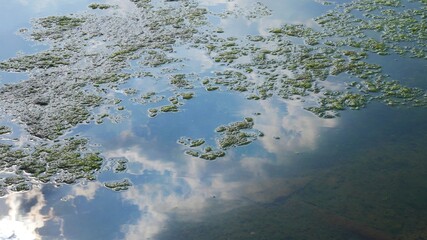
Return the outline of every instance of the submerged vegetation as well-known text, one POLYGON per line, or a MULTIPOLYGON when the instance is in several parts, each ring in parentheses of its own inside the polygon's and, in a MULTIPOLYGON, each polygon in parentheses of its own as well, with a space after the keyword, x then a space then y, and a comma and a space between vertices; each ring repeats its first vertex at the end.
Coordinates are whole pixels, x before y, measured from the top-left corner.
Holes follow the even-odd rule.
MULTIPOLYGON (((210 12, 195 1, 185 0, 173 3, 165 2, 162 7, 156 6, 155 1, 131 0, 135 5, 135 9, 126 14, 113 14, 118 8, 109 5, 94 3, 88 6, 92 9, 110 9, 112 14, 83 13, 66 16, 51 16, 34 20, 32 30, 22 32, 28 39, 50 44, 50 48, 36 54, 22 55, 0 62, 0 70, 15 72, 29 72, 28 80, 15 84, 3 86, 0 90, 0 108, 24 124, 28 132, 41 142, 33 151, 20 150, 11 145, 1 144, 1 169, 5 170, 17 165, 16 180, 1 180, 2 188, 25 189, 32 180, 23 173, 28 173, 37 180, 71 183, 80 178, 93 179, 103 160, 95 153, 81 154, 80 150, 86 145, 87 141, 75 140, 62 141, 47 149, 40 144, 46 140, 56 140, 68 130, 82 123, 103 123, 103 118, 110 118, 114 110, 124 110, 125 106, 116 106, 122 101, 113 94, 130 79, 156 79, 169 85, 169 92, 160 94, 143 89, 124 89, 125 95, 136 95, 139 90, 144 91, 139 97, 131 98, 134 102, 149 105, 148 114, 152 118, 160 113, 179 112, 186 101, 194 98, 195 94, 187 89, 203 88, 208 91, 227 90, 242 94, 250 100, 261 100, 276 96, 291 101, 303 101, 306 109, 323 118, 333 118, 346 109, 362 109, 372 101, 380 101, 390 105, 427 106, 427 95, 425 90, 406 86, 384 73, 381 66, 370 62, 369 56, 399 54, 405 57, 427 59, 426 2, 412 0, 404 7, 401 1, 360 0, 342 4, 336 4, 334 9, 314 20, 322 27, 317 30, 304 25, 286 24, 269 30, 264 35, 250 35, 243 39, 226 36, 226 30, 207 22, 208 17, 228 18, 243 15, 249 20, 268 15, 272 12, 262 4, 256 4, 253 11, 238 9, 219 14, 210 12), (196 73, 184 74, 173 63, 186 64, 186 58, 178 58, 173 54, 175 49, 183 46, 202 51, 218 69, 213 73, 200 76, 196 73), (343 80, 346 87, 338 90, 330 88, 331 78, 343 80), (106 107, 107 111, 97 116, 92 112, 100 106, 106 107), (137 60, 136 67, 130 64, 130 60, 137 60)), ((178 142, 190 148, 185 151, 188 155, 209 160, 224 156, 227 149, 251 143, 263 134, 252 129, 255 124, 251 118, 218 127, 216 149, 207 145, 204 139, 183 139, 178 142)), ((105 186, 120 190, 128 187, 125 182, 105 184, 105 186)), ((0 127, 0 134, 11 132, 7 127, 0 127)))

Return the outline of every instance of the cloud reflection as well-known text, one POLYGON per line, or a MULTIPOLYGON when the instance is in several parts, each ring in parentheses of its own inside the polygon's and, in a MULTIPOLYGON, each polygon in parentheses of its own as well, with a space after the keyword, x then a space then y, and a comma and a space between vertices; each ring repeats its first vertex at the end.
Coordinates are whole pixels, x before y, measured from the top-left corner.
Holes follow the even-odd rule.
POLYGON ((34 189, 25 193, 16 193, 8 195, 5 200, 5 204, 9 209, 6 216, 0 217, 0 239, 41 239, 40 235, 36 231, 45 225, 45 222, 52 218, 52 214, 50 211, 48 215, 41 214, 42 209, 46 206, 46 201, 40 189, 34 189))
MULTIPOLYGON (((339 123, 335 119, 321 119, 303 109, 300 103, 290 103, 275 99, 270 99, 263 101, 246 101, 235 105, 241 108, 238 115, 251 116, 256 112, 260 113, 259 117, 254 115, 255 127, 266 134, 251 146, 229 151, 225 157, 212 162, 180 155, 170 159, 166 157, 152 157, 146 150, 150 148, 159 148, 143 137, 135 134, 129 134, 128 129, 118 134, 120 141, 126 142, 126 148, 112 149, 104 154, 107 158, 120 157, 127 157, 130 166, 127 173, 134 176, 137 180, 131 178, 134 185, 130 190, 121 193, 124 201, 137 206, 140 212, 139 219, 130 224, 123 225, 122 229, 127 239, 145 239, 152 238, 163 231, 175 219, 182 221, 195 221, 213 213, 224 212, 237 207, 258 202, 269 202, 280 196, 288 195, 311 181, 312 175, 287 176, 284 170, 293 164, 292 157, 296 151, 308 151, 316 149, 321 129, 334 127, 339 123), (247 154, 245 149, 256 149, 255 153, 247 154), (275 139, 279 135, 279 140, 275 139)), ((172 152, 183 151, 177 143, 176 146, 168 147, 163 146, 162 151, 166 150, 172 152)), ((146 130, 156 134, 158 129, 152 129, 147 125, 146 130)), ((163 123, 172 127, 171 123, 163 123)), ((157 141, 161 141, 161 135, 157 141)))
POLYGON ((261 101, 258 110, 261 115, 257 118, 256 127, 265 134, 266 137, 260 139, 260 140, 266 150, 271 153, 278 155, 291 152, 296 153, 302 151, 312 150, 316 149, 318 140, 322 129, 336 127, 338 123, 338 119, 322 119, 303 109, 303 103, 295 102, 280 103, 269 101, 261 101), (283 116, 283 109, 286 109, 286 114, 283 116))

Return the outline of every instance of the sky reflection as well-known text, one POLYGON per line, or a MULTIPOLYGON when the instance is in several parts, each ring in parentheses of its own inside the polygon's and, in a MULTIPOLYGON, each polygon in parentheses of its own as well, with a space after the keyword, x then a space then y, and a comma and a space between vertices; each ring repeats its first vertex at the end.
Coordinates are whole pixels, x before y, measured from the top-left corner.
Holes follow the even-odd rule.
MULTIPOLYGON (((336 127, 339 121, 320 119, 303 109, 300 103, 272 99, 263 101, 248 101, 242 96, 235 96, 222 92, 214 93, 196 92, 196 101, 190 101, 183 106, 181 112, 174 114, 161 114, 155 119, 147 118, 146 107, 125 101, 130 112, 122 113, 121 121, 117 123, 106 122, 101 125, 90 124, 77 127, 71 134, 80 132, 104 148, 102 155, 107 159, 123 156, 130 161, 128 171, 113 176, 107 171, 101 173, 98 181, 49 190, 49 194, 43 193, 38 188, 26 193, 11 194, 3 201, 8 208, 6 215, 0 218, 0 238, 37 239, 43 236, 60 237, 71 239, 102 239, 102 237, 124 239, 146 239, 154 237, 163 231, 172 221, 196 221, 211 215, 229 211, 241 206, 272 201, 278 197, 285 196, 309 181, 311 177, 301 176, 289 176, 283 173, 293 162, 294 153, 316 150, 318 138, 324 128, 336 127), (266 134, 251 145, 230 150, 225 157, 211 162, 186 156, 183 147, 175 142, 182 136, 206 138, 207 142, 214 144, 217 137, 214 130, 218 125, 240 120, 247 116, 255 118, 255 128, 266 134), (129 178, 134 185, 127 191, 116 193, 103 187, 101 182, 129 178), (45 197, 50 194, 57 198, 51 197, 48 203, 45 197), (117 232, 117 227, 121 231, 122 237, 117 232)), ((303 23, 309 26, 314 25, 310 18, 315 14, 312 6, 321 6, 313 1, 280 1, 264 0, 264 4, 276 12, 264 19, 251 20, 231 17, 219 20, 219 25, 228 31, 241 36, 248 34, 266 34, 269 28, 286 23, 303 23)), ((29 17, 53 15, 85 9, 90 1, 20 0, 15 3, 27 14, 16 18, 23 19, 20 26, 28 26, 29 17)), ((213 73, 213 61, 199 50, 176 49, 187 54, 181 56, 197 62, 184 70, 213 73)), ((236 4, 242 9, 251 9, 256 1, 228 0, 212 1, 202 0, 204 5, 220 7, 230 10, 236 10, 236 4)), ((109 4, 119 5, 125 12, 134 6, 130 1, 106 0, 109 4)), ((13 46, 11 53, 24 48, 11 40, 3 44, 0 37, 0 46, 13 46)), ((141 82, 137 89, 147 91, 146 82, 141 82)), ((0 57, 11 57, 9 53, 0 57)), ((25 41, 26 49, 30 49, 25 41)))
MULTIPOLYGON (((245 101, 232 103, 238 107, 239 116, 252 116, 256 112, 262 115, 254 116, 255 122, 255 128, 264 132, 266 136, 261 138, 250 147, 242 147, 229 151, 225 157, 211 162, 183 155, 184 149, 175 142, 159 145, 150 140, 150 136, 139 135, 125 130, 116 133, 118 137, 114 139, 117 146, 126 146, 126 148, 111 148, 104 153, 107 158, 124 157, 129 160, 129 168, 125 176, 130 178, 134 185, 131 189, 122 193, 123 200, 129 204, 137 206, 140 216, 135 222, 124 224, 121 228, 127 239, 133 239, 150 238, 161 232, 172 221, 178 218, 182 221, 195 221, 211 214, 228 211, 235 208, 257 202, 269 202, 280 196, 286 195, 308 182, 312 178, 304 176, 286 176, 283 171, 293 164, 293 157, 297 151, 311 151, 316 149, 318 137, 323 129, 337 126, 337 120, 331 120, 319 119, 312 114, 301 110, 301 106, 286 103, 276 99, 251 102, 245 101), (150 152, 164 152, 161 156, 150 152)), ((171 138, 170 131, 175 132, 172 128, 180 128, 178 116, 174 118, 163 119, 162 125, 172 126, 167 131, 161 130, 156 125, 144 124, 146 131, 156 136, 155 142, 163 142, 162 138, 171 138)), ((129 126, 132 122, 123 123, 128 126, 122 129, 135 129, 137 126, 129 126)), ((225 109, 211 107, 207 108, 221 111, 225 109)), ((196 123, 204 119, 195 118, 196 123)), ((210 114, 219 116, 215 111, 210 114)), ((209 129, 204 133, 211 134, 209 129)), ((174 138, 178 139, 179 135, 174 138)))
POLYGON ((45 199, 40 189, 36 188, 28 192, 16 194, 10 194, 3 200, 8 209, 6 214, 0 218, 0 239, 41 239, 41 237, 36 230, 44 226, 46 221, 52 218, 52 212, 42 213, 42 209, 47 205, 45 199))

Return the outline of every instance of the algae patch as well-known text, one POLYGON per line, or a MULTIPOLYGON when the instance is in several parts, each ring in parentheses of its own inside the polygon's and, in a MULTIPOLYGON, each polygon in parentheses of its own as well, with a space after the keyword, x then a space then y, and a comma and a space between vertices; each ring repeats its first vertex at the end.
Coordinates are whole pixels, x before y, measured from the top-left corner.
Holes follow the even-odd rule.
POLYGON ((0 126, 0 135, 7 134, 11 133, 12 131, 10 127, 4 126, 0 126))
MULTIPOLYGON (((42 145, 36 146, 32 149, 15 149, 12 145, 0 144, 0 168, 16 176, 14 178, 20 179, 19 184, 24 184, 30 186, 36 181, 44 183, 49 182, 72 184, 79 179, 95 180, 97 171, 102 167, 103 159, 98 153, 90 151, 87 147, 88 139, 70 139, 54 145, 42 145)), ((16 189, 16 182, 12 181, 8 178, 0 179, 0 187, 11 190, 16 189)))
POLYGON ((265 134, 255 129, 253 129, 254 121, 252 118, 248 117, 243 120, 231 123, 227 125, 222 125, 216 128, 215 131, 218 135, 216 142, 216 149, 206 143, 205 139, 202 138, 198 139, 194 139, 187 137, 181 137, 177 142, 182 145, 189 148, 185 152, 187 155, 207 160, 214 160, 220 157, 224 157, 227 150, 237 147, 247 145, 255 141, 259 137, 261 137, 265 134))
POLYGON ((128 190, 131 185, 132 187, 132 183, 127 179, 122 179, 124 180, 114 181, 104 183, 104 186, 114 191, 121 191, 128 190))
POLYGON ((103 10, 108 9, 112 7, 112 5, 106 4, 93 3, 89 5, 88 6, 88 7, 95 10, 96 9, 98 9, 103 10))

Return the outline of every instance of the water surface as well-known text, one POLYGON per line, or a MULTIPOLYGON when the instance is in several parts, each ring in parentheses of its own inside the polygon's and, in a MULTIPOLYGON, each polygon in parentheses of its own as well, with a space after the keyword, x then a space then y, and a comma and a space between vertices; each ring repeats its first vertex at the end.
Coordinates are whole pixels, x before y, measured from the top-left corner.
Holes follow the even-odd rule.
MULTIPOLYGON (((135 102, 121 90, 132 87, 145 92, 152 91, 166 95, 173 91, 164 79, 132 78, 112 93, 123 99, 124 111, 118 113, 114 120, 107 119, 101 124, 90 123, 81 124, 67 132, 63 138, 77 135, 90 138, 91 147, 99 151, 106 160, 95 181, 83 181, 70 185, 40 184, 28 192, 12 193, 0 199, 0 239, 399 239, 427 239, 427 190, 427 161, 427 133, 427 108, 392 107, 376 102, 361 110, 342 112, 338 118, 323 119, 303 109, 304 103, 274 97, 258 101, 247 101, 246 95, 224 90, 209 92, 202 88, 194 88, 195 98, 186 102, 177 113, 163 113, 154 118, 147 116, 147 109, 162 103, 142 105, 135 102), (213 130, 220 125, 241 121, 246 116, 254 119, 254 128, 265 134, 249 145, 228 150, 225 157, 210 162, 184 154, 185 147, 176 142, 182 137, 205 138, 206 144, 214 146, 219 135, 213 130), (103 186, 106 181, 128 179, 133 185, 126 191, 115 192, 103 186), (128 168, 125 172, 117 173, 113 169, 118 159, 126 159, 128 168)), ((86 11, 90 1, 2 1, 1 15, 2 24, 0 28, 0 60, 15 56, 17 51, 32 53, 46 48, 24 40, 14 33, 20 28, 28 28, 30 18, 86 11)), ((212 18, 212 23, 220 25, 231 36, 241 36, 249 34, 267 34, 266 29, 288 23, 320 27, 311 19, 332 8, 312 1, 282 1, 264 0, 264 4, 272 10, 272 15, 253 20, 242 18, 212 18)), ((384 72, 411 86, 425 88, 424 76, 427 72, 425 60, 404 58, 395 55, 373 57, 368 60, 384 66, 384 72)), ((202 76, 224 67, 215 65, 202 51, 175 48, 175 54, 187 57, 190 61, 180 68, 183 73, 196 72, 202 76)), ((255 2, 237 1, 201 1, 214 11, 237 6, 244 7, 255 2)), ((25 79, 25 74, 1 73, 0 84, 16 82, 25 79)), ((125 8, 133 4, 110 0, 105 2, 125 8)), ((0 141, 12 141, 10 136, 0 141)))

